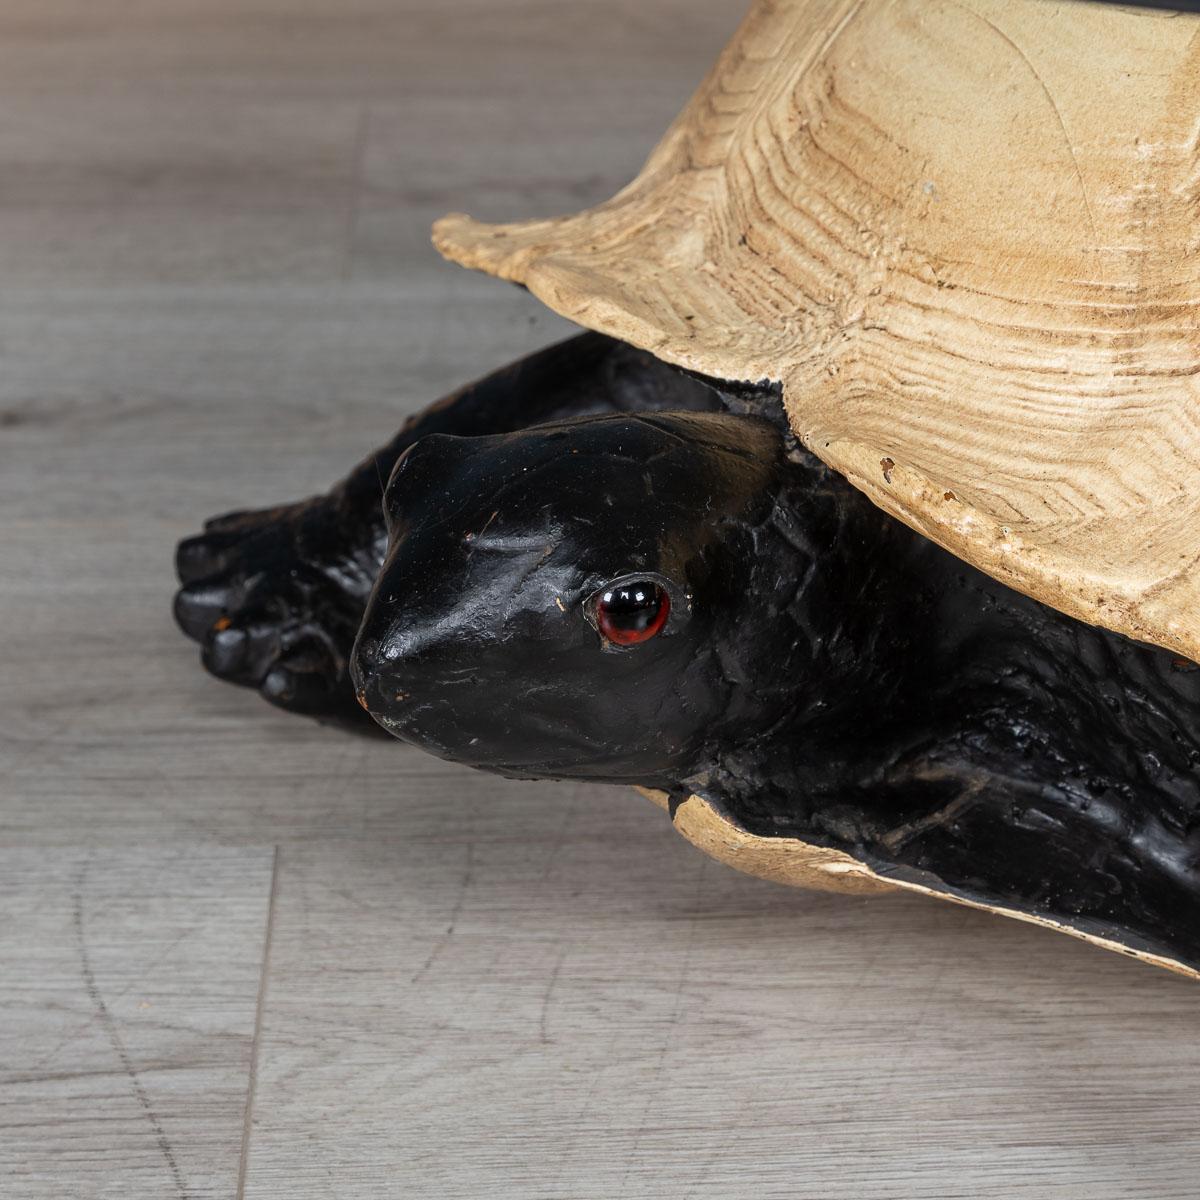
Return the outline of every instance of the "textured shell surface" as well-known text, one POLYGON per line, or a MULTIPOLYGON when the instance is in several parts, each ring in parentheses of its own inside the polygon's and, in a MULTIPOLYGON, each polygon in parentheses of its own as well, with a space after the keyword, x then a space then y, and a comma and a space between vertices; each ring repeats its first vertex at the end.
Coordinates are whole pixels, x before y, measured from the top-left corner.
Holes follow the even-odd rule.
POLYGON ((435 243, 450 259, 526 285, 558 313, 682 366, 723 379, 779 381, 793 426, 807 446, 892 514, 991 575, 1074 616, 1200 659, 1200 327, 1200 16, 1067 0, 782 0, 755 4, 724 53, 634 181, 610 201, 576 215, 490 226, 453 214, 435 225, 435 243))

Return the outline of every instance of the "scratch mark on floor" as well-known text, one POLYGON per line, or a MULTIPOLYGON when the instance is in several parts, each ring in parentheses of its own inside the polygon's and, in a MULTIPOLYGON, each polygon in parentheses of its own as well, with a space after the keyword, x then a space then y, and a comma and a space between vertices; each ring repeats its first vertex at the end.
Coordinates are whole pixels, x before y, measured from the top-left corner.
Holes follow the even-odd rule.
MULTIPOLYGON (((150 964, 136 975, 113 999, 121 1000, 136 987, 141 986, 147 976, 164 961, 183 940, 194 930, 190 926, 174 938, 168 945, 150 964)), ((90 1026, 93 1018, 89 1018, 59 1040, 53 1047, 34 1062, 31 1069, 36 1071, 45 1069, 59 1053, 83 1035, 90 1026)))
POLYGON ((559 956, 548 981, 542 997, 539 1019, 539 1028, 540 1040, 542 1044, 549 1044, 551 1040, 548 1033, 548 1015, 553 991, 565 961, 567 952, 564 946, 559 956))
POLYGON ((422 965, 409 981, 413 984, 418 983, 432 967, 452 938, 464 905, 466 896, 472 882, 474 853, 473 842, 468 842, 466 846, 466 862, 456 898, 446 930, 433 947, 422 965))
POLYGON ((180 1200, 188 1200, 188 1193, 171 1145, 120 1034, 119 1027, 100 991, 91 962, 85 933, 83 891, 91 865, 90 857, 81 866, 77 875, 72 897, 72 916, 85 989, 101 1022, 112 1048, 129 1080, 132 1092, 153 1132, 159 1150, 169 1170, 180 1200))

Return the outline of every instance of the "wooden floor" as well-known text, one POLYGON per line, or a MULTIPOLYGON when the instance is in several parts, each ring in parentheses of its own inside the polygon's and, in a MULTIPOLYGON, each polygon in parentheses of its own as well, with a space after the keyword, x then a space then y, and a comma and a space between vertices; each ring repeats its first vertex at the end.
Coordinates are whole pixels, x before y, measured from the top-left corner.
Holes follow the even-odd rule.
POLYGON ((297 497, 327 485, 413 409, 474 374, 557 338, 567 328, 526 295, 439 263, 426 238, 431 218, 453 208, 492 218, 551 213, 603 198, 629 177, 737 21, 738 4, 687 0, 12 0, 0 9, 0 1194, 7 1200, 393 1197, 642 1198, 1196 1198, 1200 1144, 1200 994, 1195 985, 1058 936, 930 901, 843 899, 791 891, 730 873, 676 838, 663 814, 625 789, 497 781, 393 745, 353 739, 287 716, 204 676, 170 619, 172 545, 213 511, 297 497))

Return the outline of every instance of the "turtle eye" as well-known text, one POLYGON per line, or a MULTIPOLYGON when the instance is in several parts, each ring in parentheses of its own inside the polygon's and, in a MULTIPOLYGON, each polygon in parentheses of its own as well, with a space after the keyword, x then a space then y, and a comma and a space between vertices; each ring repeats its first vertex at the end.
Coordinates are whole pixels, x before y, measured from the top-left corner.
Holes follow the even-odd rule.
POLYGON ((605 640, 619 646, 630 646, 647 641, 663 629, 670 611, 670 597, 666 589, 655 580, 644 579, 628 581, 606 587, 595 594, 592 601, 596 628, 605 640))

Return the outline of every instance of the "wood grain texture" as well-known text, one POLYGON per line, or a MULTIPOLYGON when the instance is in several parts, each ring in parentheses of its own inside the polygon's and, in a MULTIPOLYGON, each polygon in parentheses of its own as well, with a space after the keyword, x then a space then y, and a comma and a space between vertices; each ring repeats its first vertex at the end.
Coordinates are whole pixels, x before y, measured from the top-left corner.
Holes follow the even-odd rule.
POLYGON ((453 215, 434 228, 438 249, 458 262, 524 283, 558 312, 690 368, 723 378, 781 380, 791 421, 807 445, 890 513, 1003 581, 1082 619, 1200 658, 1200 459, 1197 235, 1194 216, 1200 183, 1200 17, 1151 10, 1044 0, 761 1, 632 184, 605 203, 576 215, 515 225, 485 225, 453 215))
POLYGON ((97 980, 141 1068, 148 1093, 197 1194, 235 1198, 243 1148, 245 1197, 697 1198, 1193 1200, 1200 1028, 1194 985, 1046 932, 924 900, 807 894, 725 870, 685 844, 661 812, 628 790, 495 780, 388 743, 356 740, 287 716, 205 676, 169 619, 172 544, 211 512, 303 495, 329 484, 412 410, 474 375, 560 337, 569 327, 532 297, 442 265, 427 242, 429 220, 452 206, 493 217, 597 203, 631 175, 727 38, 741 13, 722 1, 494 0, 11 0, 0 16, 0 528, 0 1114, 0 1195, 12 1200, 174 1197, 154 1139, 88 1010, 69 920, 77 870, 91 853, 96 900, 85 925, 97 980), (93 1022, 48 1065, 73 1079, 15 1079, 73 1015, 93 1022), (252 1121, 241 1136, 255 987, 265 982, 252 1121), (258 972, 271 845, 280 846, 273 937, 265 981, 258 972), (197 927, 156 967, 167 933, 197 927), (73 1134, 87 1153, 49 1157, 73 1134), (12 1174, 18 1152, 44 1174, 12 1174), (168 1002, 183 1019, 153 1026, 168 1002))
POLYGON ((272 850, 177 846, 114 850, 0 849, 0 1112, 0 1191, 16 1200, 59 1200, 74 1196, 176 1200, 231 1197, 236 1186, 273 866, 272 850))

